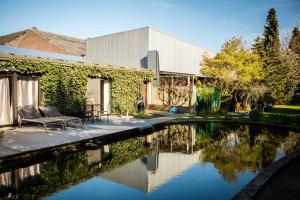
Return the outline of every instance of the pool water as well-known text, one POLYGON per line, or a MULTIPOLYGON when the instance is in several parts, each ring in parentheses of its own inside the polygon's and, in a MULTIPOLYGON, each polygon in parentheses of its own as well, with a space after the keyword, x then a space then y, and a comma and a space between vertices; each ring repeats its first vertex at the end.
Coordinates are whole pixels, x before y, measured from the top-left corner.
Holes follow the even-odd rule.
POLYGON ((55 153, 38 161, 25 164, 21 162, 0 167, 0 198, 39 199, 39 198, 54 199, 150 199, 230 199, 256 175, 263 168, 282 157, 293 152, 300 146, 300 134, 283 129, 244 125, 213 123, 201 123, 197 124, 182 124, 170 125, 149 135, 142 136, 123 141, 113 142, 104 145, 94 144, 84 148, 78 148, 71 152, 55 153))

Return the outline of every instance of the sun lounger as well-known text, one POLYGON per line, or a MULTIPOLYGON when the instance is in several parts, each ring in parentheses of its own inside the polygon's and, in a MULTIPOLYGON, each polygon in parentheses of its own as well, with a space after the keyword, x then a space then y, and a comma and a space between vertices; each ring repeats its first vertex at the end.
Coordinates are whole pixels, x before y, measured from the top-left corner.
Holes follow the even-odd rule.
POLYGON ((62 115, 58 110, 57 107, 53 106, 47 106, 43 107, 39 107, 39 108, 45 117, 50 117, 65 121, 66 126, 68 124, 73 124, 77 122, 82 128, 82 120, 80 118, 76 117, 62 115))
POLYGON ((19 128, 21 126, 23 122, 29 122, 38 124, 42 124, 44 127, 47 134, 47 125, 54 124, 63 126, 62 127, 62 129, 65 129, 65 124, 63 120, 51 117, 42 117, 42 116, 38 110, 32 105, 24 105, 26 106, 18 107, 18 112, 20 116, 19 128))

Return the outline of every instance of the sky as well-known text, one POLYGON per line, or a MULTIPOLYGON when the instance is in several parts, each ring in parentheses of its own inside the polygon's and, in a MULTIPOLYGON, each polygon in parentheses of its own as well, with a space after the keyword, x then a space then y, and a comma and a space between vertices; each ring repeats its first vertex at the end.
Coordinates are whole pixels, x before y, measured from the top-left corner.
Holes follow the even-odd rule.
POLYGON ((273 7, 276 9, 281 37, 287 36, 295 26, 300 24, 300 0, 104 0, 0 0, 0 35, 8 34, 26 29, 32 27, 36 27, 41 30, 85 39, 112 33, 119 32, 141 27, 149 26, 178 37, 214 52, 219 51, 225 41, 233 37, 243 37, 249 47, 254 39, 263 32, 268 10, 273 7))

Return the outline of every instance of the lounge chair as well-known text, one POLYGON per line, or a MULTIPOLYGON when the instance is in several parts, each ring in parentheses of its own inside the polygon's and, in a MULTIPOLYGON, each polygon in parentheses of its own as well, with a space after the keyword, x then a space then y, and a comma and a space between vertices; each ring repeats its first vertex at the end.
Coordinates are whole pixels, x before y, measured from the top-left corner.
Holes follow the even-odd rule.
POLYGON ((44 107, 39 107, 39 108, 45 117, 50 117, 55 118, 59 120, 63 120, 65 124, 65 125, 70 124, 74 124, 74 122, 78 122, 82 128, 82 120, 80 118, 76 117, 62 115, 58 110, 57 107, 53 106, 46 106, 44 107))
POLYGON ((55 118, 49 117, 42 117, 42 116, 38 110, 32 105, 27 105, 23 106, 18 106, 18 112, 20 116, 19 128, 21 126, 23 122, 29 122, 33 123, 42 124, 44 127, 47 134, 47 125, 54 124, 61 125, 63 130, 64 128, 65 130, 65 124, 63 120, 55 118))

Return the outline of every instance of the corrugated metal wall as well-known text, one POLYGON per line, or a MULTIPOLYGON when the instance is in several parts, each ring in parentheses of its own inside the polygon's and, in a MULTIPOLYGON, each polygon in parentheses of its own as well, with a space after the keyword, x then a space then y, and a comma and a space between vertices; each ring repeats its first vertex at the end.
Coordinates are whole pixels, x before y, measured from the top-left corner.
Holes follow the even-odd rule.
POLYGON ((157 50, 159 53, 159 61, 160 71, 190 74, 199 74, 200 62, 205 52, 205 50, 197 46, 177 38, 169 35, 148 27, 142 28, 124 32, 93 38, 87 39, 87 54, 86 61, 102 64, 108 64, 126 67, 140 67, 147 68, 147 54, 149 50, 157 50))
POLYGON ((139 29, 119 33, 93 38, 89 38, 87 41, 87 53, 86 62, 92 62, 102 64, 107 64, 126 67, 142 67, 146 68, 147 64, 146 56, 147 56, 149 40, 149 29, 147 27, 139 29))
POLYGON ((189 43, 182 40, 156 30, 150 28, 149 33, 149 50, 157 50, 159 53, 159 61, 160 71, 171 72, 183 73, 190 74, 199 74, 199 70, 200 62, 205 51, 199 47, 195 45, 189 43))

